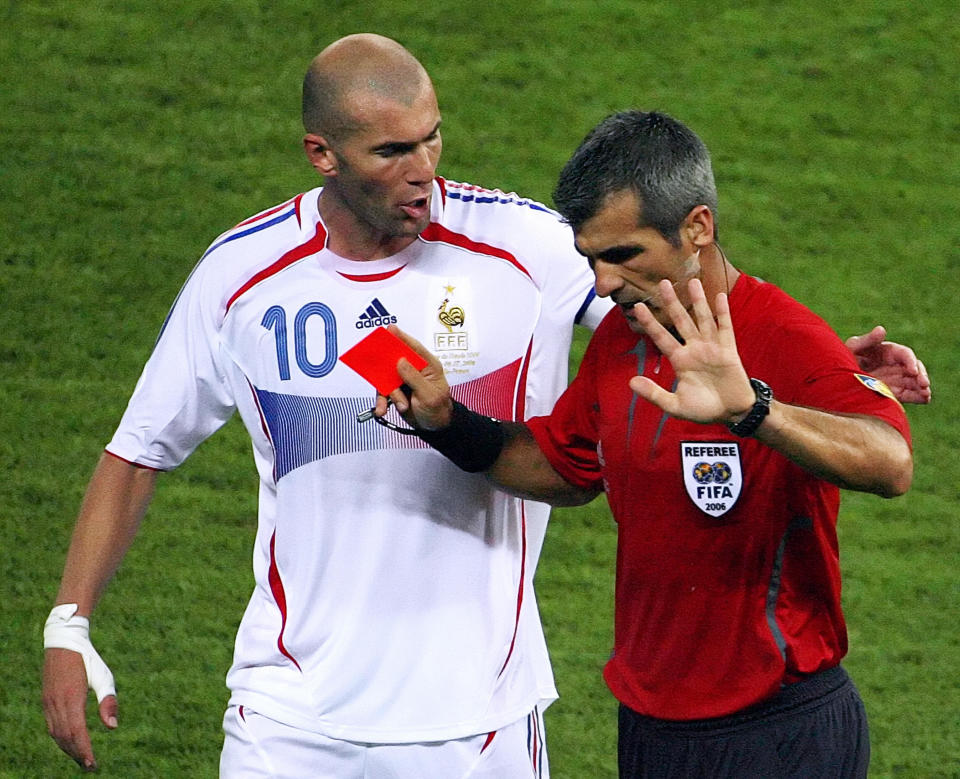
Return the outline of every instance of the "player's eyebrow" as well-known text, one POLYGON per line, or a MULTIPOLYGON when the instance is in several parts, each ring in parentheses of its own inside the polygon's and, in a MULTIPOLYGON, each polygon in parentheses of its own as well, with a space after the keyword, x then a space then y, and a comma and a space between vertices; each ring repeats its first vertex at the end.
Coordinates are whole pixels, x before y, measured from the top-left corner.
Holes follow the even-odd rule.
POLYGON ((586 253, 575 241, 575 247, 577 251, 591 261, 599 260, 613 264, 619 264, 624 262, 644 251, 643 247, 636 245, 625 245, 610 247, 594 253, 586 253))
POLYGON ((372 148, 373 153, 385 152, 398 153, 403 153, 411 151, 415 149, 417 145, 433 138, 438 132, 443 121, 439 119, 430 132, 420 139, 412 141, 389 141, 372 148))

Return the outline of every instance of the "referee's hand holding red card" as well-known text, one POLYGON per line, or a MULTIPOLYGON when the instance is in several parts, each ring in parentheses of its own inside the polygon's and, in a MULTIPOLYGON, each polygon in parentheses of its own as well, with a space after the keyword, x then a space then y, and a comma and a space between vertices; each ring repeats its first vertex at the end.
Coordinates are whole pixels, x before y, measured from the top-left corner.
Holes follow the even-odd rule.
POLYGON ((394 325, 389 325, 388 330, 427 362, 420 371, 405 357, 400 357, 396 364, 396 369, 405 386, 409 391, 409 395, 400 387, 390 392, 388 397, 378 396, 376 407, 377 416, 386 415, 389 400, 412 426, 433 431, 446 427, 450 422, 453 406, 449 388, 441 362, 419 342, 394 325))

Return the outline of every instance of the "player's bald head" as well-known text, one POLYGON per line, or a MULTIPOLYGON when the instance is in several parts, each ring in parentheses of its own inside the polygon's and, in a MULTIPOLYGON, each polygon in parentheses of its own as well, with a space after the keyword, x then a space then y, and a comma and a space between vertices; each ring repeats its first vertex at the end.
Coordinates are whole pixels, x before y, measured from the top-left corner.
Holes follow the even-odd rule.
POLYGON ((306 132, 341 138, 356 128, 361 119, 355 110, 365 93, 410 105, 426 88, 433 89, 429 76, 419 61, 399 43, 383 36, 372 34, 353 34, 335 41, 317 55, 310 64, 303 83, 303 122, 306 132))

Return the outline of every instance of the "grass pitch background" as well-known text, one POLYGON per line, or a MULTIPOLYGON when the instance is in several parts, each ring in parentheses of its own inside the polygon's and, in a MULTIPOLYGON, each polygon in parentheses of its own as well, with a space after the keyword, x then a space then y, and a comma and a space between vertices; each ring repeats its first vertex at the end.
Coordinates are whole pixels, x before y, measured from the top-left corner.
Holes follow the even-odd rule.
MULTIPOLYGON (((79 773, 47 737, 39 704, 42 624, 54 596, 72 523, 93 464, 116 424, 167 308, 199 254, 223 229, 318 182, 300 153, 299 86, 307 62, 324 44, 348 32, 376 31, 399 39, 423 61, 434 78, 445 119, 442 175, 549 200, 555 174, 586 131, 605 114, 627 107, 660 108, 689 122, 713 150, 723 244, 735 265, 784 286, 847 335, 882 321, 894 337, 914 346, 934 376, 934 405, 909 409, 917 453, 913 491, 894 502, 848 493, 840 517, 851 650, 847 661, 872 717, 873 777, 960 776, 957 606, 960 415, 956 400, 960 218, 958 26, 953 2, 718 2, 708 6, 650 2, 550 1, 422 4, 407 2, 189 2, 9 0, 0 7, 0 493, 0 777, 61 777, 79 773)), ((252 585, 249 560, 256 513, 256 481, 244 432, 235 420, 161 484, 142 531, 96 614, 93 638, 119 680, 121 727, 108 735, 93 722, 95 748, 105 777, 215 776, 234 631, 252 585)), ((611 642, 614 531, 603 501, 555 514, 538 573, 538 591, 561 697, 547 713, 552 768, 557 779, 615 776, 615 705, 599 676, 611 642)))

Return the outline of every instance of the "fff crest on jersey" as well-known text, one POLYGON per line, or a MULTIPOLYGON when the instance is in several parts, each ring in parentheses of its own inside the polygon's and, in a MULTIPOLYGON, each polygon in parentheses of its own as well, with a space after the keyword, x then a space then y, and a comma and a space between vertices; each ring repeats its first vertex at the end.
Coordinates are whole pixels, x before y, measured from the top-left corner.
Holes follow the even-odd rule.
POLYGON ((735 441, 683 441, 681 445, 681 463, 685 487, 689 497, 700 510, 713 517, 721 516, 733 508, 740 496, 743 480, 739 443, 735 441))
POLYGON ((457 286, 448 282, 444 287, 444 297, 437 308, 436 319, 445 330, 434 333, 434 348, 439 351, 462 350, 469 350, 469 343, 468 334, 465 329, 466 315, 464 307, 457 302, 456 295, 457 286))

